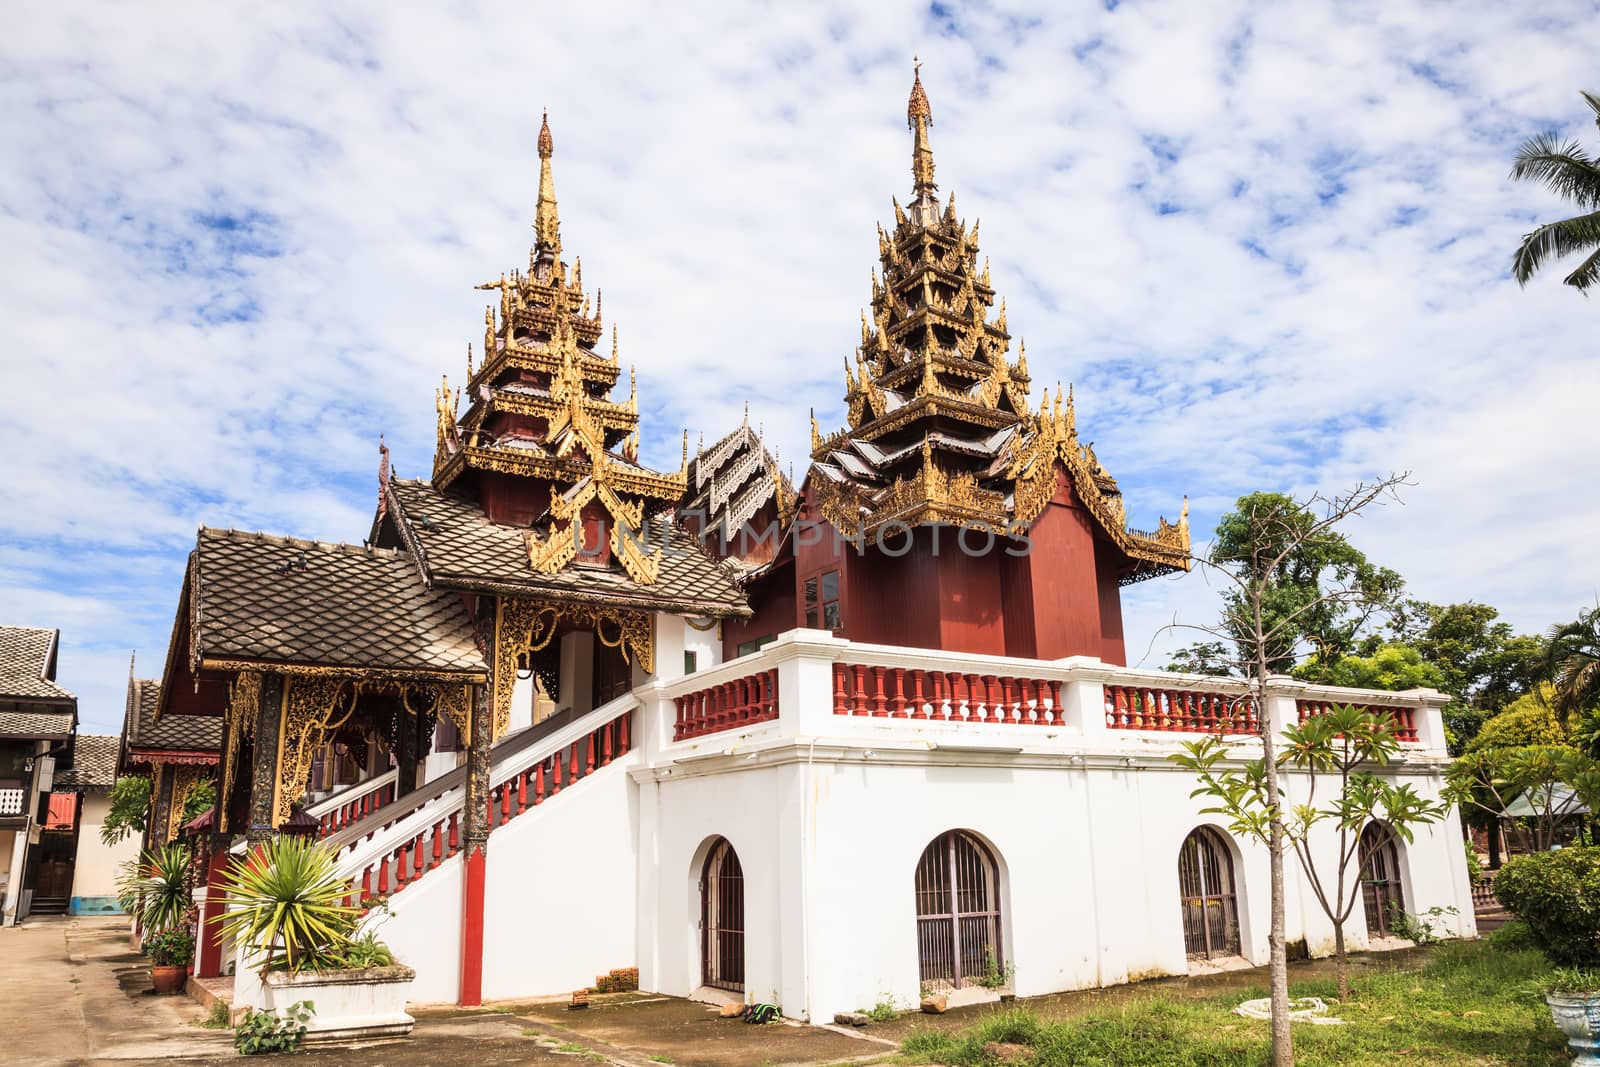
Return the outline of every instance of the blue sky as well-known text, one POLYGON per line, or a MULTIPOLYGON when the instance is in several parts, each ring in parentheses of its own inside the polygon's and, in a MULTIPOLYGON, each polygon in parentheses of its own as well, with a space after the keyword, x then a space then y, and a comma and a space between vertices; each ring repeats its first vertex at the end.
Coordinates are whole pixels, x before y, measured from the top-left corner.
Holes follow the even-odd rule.
MULTIPOLYGON (((904 114, 912 52, 923 59, 940 185, 982 229, 983 248, 1037 382, 1075 381, 1081 427, 1126 491, 1135 526, 1174 515, 1185 492, 1201 534, 1240 492, 1332 490, 1389 470, 1411 470, 1418 485, 1351 533, 1429 600, 1485 600, 1527 630, 1570 616, 1597 597, 1592 457, 1600 451, 1595 306, 1546 277, 1520 292, 1505 270, 1520 234, 1562 208, 1544 191, 1505 180, 1516 143, 1547 127, 1596 143, 1576 90, 1592 88, 1596 3, 1195 4, 1130 2, 1082 4, 671 5, 461 6, 446 15, 388 5, 220 7, 64 4, 20 21, 0 48, 0 308, 8 402, 0 408, 0 621, 62 628, 61 681, 78 693, 87 728, 116 730, 130 651, 146 675, 160 671, 186 552, 200 523, 359 542, 371 518, 380 432, 403 475, 425 475, 433 452, 431 391, 481 333, 484 281, 525 261, 535 198, 539 111, 550 108, 563 234, 639 371, 646 459, 675 467, 681 430, 720 436, 746 403, 785 457, 801 460, 813 404, 826 427, 842 420, 842 359, 854 350, 880 223, 911 184, 904 114)), ((1164 663, 1163 622, 1207 620, 1216 593, 1193 575, 1135 586, 1125 599, 1131 658, 1164 663)))

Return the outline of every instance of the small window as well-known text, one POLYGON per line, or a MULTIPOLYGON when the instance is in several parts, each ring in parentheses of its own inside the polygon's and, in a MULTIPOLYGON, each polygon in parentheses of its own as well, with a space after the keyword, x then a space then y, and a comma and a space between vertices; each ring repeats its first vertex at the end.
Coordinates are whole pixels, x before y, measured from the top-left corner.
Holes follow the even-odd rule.
POLYGON ((829 570, 806 580, 804 584, 805 606, 805 625, 809 628, 819 628, 837 631, 842 628, 842 613, 840 601, 839 571, 829 570))
POLYGON ((684 653, 684 674, 687 675, 695 673, 697 666, 697 651, 687 649, 684 653))
POLYGON ((768 634, 755 639, 739 643, 736 654, 740 657, 751 654, 758 651, 775 640, 777 636, 768 634))

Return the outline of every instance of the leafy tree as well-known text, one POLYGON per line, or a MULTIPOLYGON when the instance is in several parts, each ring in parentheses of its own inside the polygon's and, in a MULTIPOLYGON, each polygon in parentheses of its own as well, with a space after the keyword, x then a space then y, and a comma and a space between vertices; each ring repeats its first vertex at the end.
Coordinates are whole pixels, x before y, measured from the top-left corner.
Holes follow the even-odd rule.
POLYGON ((150 803, 151 783, 147 777, 126 776, 116 780, 112 788, 110 809, 101 827, 100 834, 103 844, 115 845, 134 833, 143 834, 146 829, 150 803))
POLYGON ((185 796, 181 819, 185 824, 214 807, 216 802, 216 793, 215 784, 210 781, 203 781, 194 785, 185 796))
POLYGON ((1369 656, 1349 655, 1332 662, 1314 661, 1295 670, 1295 676, 1315 683, 1347 687, 1399 691, 1420 688, 1442 688, 1444 683, 1443 672, 1436 666, 1425 661, 1418 649, 1402 644, 1386 643, 1379 646, 1369 656))
POLYGON ((1448 808, 1424 799, 1408 784, 1397 784, 1359 768, 1383 766, 1401 749, 1395 723, 1386 715, 1357 706, 1337 707, 1284 730, 1284 748, 1277 758, 1283 766, 1304 772, 1308 785, 1298 802, 1268 785, 1265 760, 1250 761, 1242 770, 1219 769, 1229 750, 1216 736, 1185 744, 1186 751, 1171 758, 1197 775, 1201 785, 1190 795, 1211 797, 1216 803, 1204 811, 1225 815, 1235 833, 1266 844, 1274 817, 1283 819, 1283 831, 1322 910, 1334 925, 1339 995, 1342 1001, 1349 998, 1348 961, 1344 929, 1362 889, 1360 837, 1369 824, 1381 817, 1388 832, 1410 842, 1416 826, 1441 820, 1448 808), (1320 864, 1311 839, 1321 826, 1336 831, 1338 846, 1331 869, 1320 864), (1317 796, 1322 783, 1329 782, 1330 792, 1317 796))
POLYGON ((1580 813, 1563 811, 1556 798, 1565 786, 1584 796, 1595 796, 1600 779, 1600 769, 1594 760, 1568 745, 1535 744, 1509 748, 1483 748, 1467 753, 1451 763, 1447 773, 1447 797, 1464 807, 1475 806, 1498 818, 1515 799, 1525 796, 1534 811, 1526 825, 1527 845, 1534 851, 1545 851, 1554 844, 1560 823, 1580 813))
POLYGON ((1579 714, 1600 706, 1600 606, 1581 614, 1574 622, 1553 627, 1549 634, 1547 664, 1554 679, 1554 702, 1557 709, 1567 715, 1579 714))
POLYGON ((1568 744, 1568 731, 1553 709, 1550 700, 1552 689, 1546 685, 1517 699, 1501 712, 1487 720, 1481 730, 1465 747, 1466 752, 1507 749, 1539 745, 1546 746, 1560 746, 1568 744))
MULTIPOLYGON (((1371 565, 1337 530, 1339 524, 1394 493, 1406 476, 1392 475, 1329 498, 1317 493, 1304 502, 1273 492, 1240 497, 1235 511, 1225 515, 1209 554, 1196 560, 1227 583, 1217 623, 1185 626, 1208 635, 1206 656, 1247 682, 1250 699, 1260 708, 1271 676, 1292 665, 1302 647, 1317 647, 1332 659, 1346 654, 1353 639, 1375 612, 1391 607, 1402 585, 1397 573, 1371 565)), ((1279 1067, 1291 1067, 1293 1060, 1287 980, 1284 865, 1287 831, 1279 793, 1277 742, 1266 716, 1260 716, 1260 792, 1271 800, 1263 812, 1263 832, 1269 856, 1269 979, 1272 1061, 1279 1067)))
MULTIPOLYGON (((1562 143, 1553 130, 1528 139, 1517 151, 1510 177, 1514 180, 1528 180, 1542 183, 1564 200, 1571 202, 1581 214, 1539 226, 1524 237, 1513 258, 1513 275, 1523 287, 1547 260, 1577 253, 1590 252, 1563 282, 1583 292, 1600 283, 1600 160, 1588 155, 1576 139, 1562 143)), ((1596 114, 1596 125, 1600 127, 1600 95, 1579 92, 1587 106, 1596 114)))

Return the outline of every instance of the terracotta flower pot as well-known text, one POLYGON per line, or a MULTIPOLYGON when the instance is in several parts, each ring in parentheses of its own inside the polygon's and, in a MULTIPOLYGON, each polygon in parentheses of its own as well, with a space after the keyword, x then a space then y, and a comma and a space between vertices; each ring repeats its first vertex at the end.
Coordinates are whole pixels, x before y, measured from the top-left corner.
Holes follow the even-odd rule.
POLYGON ((168 966, 153 966, 150 972, 153 986, 157 994, 171 994, 180 992, 184 987, 187 975, 186 966, 176 965, 168 966))

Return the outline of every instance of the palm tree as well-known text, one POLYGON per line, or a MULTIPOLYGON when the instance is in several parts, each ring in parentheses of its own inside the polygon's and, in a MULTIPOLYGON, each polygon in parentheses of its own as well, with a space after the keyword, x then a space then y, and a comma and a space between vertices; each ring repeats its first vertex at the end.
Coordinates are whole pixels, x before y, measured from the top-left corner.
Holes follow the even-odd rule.
MULTIPOLYGON (((1583 213, 1539 226, 1525 237, 1513 257, 1513 275, 1523 287, 1550 257, 1559 258, 1571 253, 1591 252, 1563 282, 1583 292, 1600 283, 1600 157, 1587 156, 1576 139, 1561 144, 1553 130, 1530 139, 1518 149, 1510 176, 1514 180, 1540 181, 1562 198, 1571 202, 1583 213)), ((1584 101, 1596 113, 1596 124, 1600 127, 1600 95, 1581 91, 1584 101)))
POLYGON ((1576 621, 1551 628, 1548 637, 1547 662, 1554 679, 1556 710, 1562 714, 1582 713, 1600 706, 1600 605, 1593 610, 1582 613, 1576 621))

